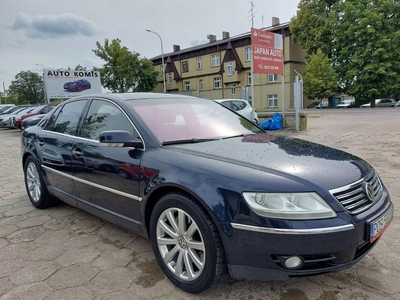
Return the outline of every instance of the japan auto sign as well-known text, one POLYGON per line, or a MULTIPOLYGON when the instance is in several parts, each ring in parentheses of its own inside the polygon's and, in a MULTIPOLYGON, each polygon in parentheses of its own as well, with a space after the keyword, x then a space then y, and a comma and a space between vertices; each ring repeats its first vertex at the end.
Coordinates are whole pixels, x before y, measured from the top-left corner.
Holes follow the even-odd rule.
POLYGON ((276 74, 283 75, 283 44, 282 35, 258 29, 252 28, 251 31, 252 55, 253 72, 256 73, 272 74, 276 74))

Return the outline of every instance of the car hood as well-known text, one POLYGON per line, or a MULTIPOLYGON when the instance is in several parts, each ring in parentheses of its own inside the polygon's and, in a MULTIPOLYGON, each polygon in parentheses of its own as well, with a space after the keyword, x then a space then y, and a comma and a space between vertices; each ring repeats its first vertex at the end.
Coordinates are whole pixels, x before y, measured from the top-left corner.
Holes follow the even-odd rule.
POLYGON ((183 144, 168 146, 169 150, 183 152, 188 155, 200 156, 263 171, 285 177, 306 185, 314 189, 318 187, 328 190, 347 185, 362 178, 372 169, 371 166, 361 159, 343 151, 299 139, 276 135, 262 134, 258 134, 209 142, 192 144, 183 144))

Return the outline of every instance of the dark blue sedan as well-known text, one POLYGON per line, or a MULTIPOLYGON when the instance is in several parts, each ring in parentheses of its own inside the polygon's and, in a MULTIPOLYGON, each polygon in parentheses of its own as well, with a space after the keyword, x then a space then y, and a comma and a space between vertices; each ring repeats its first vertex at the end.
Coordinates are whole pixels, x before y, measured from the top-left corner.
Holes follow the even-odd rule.
POLYGON ((66 82, 63 86, 63 87, 66 91, 75 92, 79 92, 87 89, 91 89, 91 85, 90 82, 85 79, 80 79, 70 82, 66 82))
POLYGON ((248 120, 214 101, 184 96, 149 93, 80 96, 61 103, 38 126, 27 128, 22 136, 22 162, 27 193, 32 204, 38 208, 48 208, 61 200, 135 232, 150 239, 157 260, 165 275, 178 287, 190 293, 200 293, 217 283, 227 268, 232 277, 239 279, 270 280, 313 275, 341 270, 352 266, 371 250, 392 221, 394 209, 387 190, 375 170, 362 159, 341 151, 305 141, 265 132, 248 120))

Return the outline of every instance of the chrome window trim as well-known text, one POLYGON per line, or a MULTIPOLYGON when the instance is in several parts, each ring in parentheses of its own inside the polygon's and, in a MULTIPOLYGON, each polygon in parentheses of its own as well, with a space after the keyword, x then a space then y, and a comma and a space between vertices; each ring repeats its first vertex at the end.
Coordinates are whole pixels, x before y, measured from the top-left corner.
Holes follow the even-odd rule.
POLYGON ((142 198, 137 196, 133 195, 123 192, 94 183, 65 173, 51 168, 43 165, 40 166, 45 170, 49 171, 73 180, 95 187, 99 189, 105 190, 105 191, 120 195, 137 201, 142 201, 142 198))
MULTIPOLYGON (((143 152, 146 148, 146 145, 144 140, 141 134, 131 119, 125 112, 121 107, 121 106, 114 102, 108 99, 98 98, 88 98, 87 101, 91 101, 96 100, 105 101, 110 103, 114 105, 119 108, 128 120, 139 135, 139 136, 143 143, 143 149, 138 149, 134 148, 137 150, 143 150, 143 152)), ((72 137, 77 138, 84 140, 98 142, 99 144, 99 141, 72 135, 63 133, 55 132, 56 131, 47 130, 43 128, 42 131, 49 132, 49 133, 58 134, 64 136, 72 137)), ((131 147, 126 147, 129 148, 133 148, 131 147)))
POLYGON ((322 234, 335 233, 345 231, 352 230, 356 227, 352 224, 343 225, 339 226, 322 228, 304 229, 288 229, 270 228, 255 226, 246 225, 237 223, 231 223, 231 226, 236 229, 256 232, 274 234, 302 235, 315 234, 322 234))

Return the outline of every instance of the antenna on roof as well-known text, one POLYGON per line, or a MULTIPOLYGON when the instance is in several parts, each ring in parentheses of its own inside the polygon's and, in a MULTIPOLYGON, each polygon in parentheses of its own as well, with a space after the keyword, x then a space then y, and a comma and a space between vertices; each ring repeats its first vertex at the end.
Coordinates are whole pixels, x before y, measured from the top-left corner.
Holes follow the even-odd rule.
POLYGON ((250 11, 248 12, 250 13, 251 25, 252 29, 254 26, 254 19, 256 11, 255 13, 254 9, 254 5, 253 1, 250 1, 251 7, 250 11))

